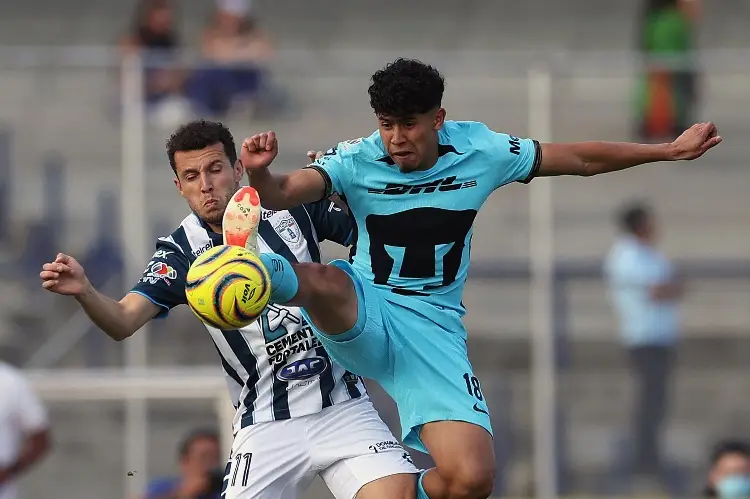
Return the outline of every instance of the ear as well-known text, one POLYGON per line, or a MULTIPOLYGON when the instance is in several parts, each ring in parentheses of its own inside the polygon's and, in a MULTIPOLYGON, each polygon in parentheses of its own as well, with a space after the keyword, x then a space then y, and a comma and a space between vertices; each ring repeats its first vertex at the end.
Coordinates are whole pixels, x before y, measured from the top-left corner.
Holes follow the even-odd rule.
POLYGON ((180 195, 184 195, 183 194, 181 186, 181 183, 178 177, 176 175, 173 179, 173 181, 176 187, 180 194, 180 195))
POLYGON ((434 124, 433 128, 436 132, 437 131, 441 129, 445 121, 446 116, 446 112, 444 108, 439 108, 435 116, 434 124))
POLYGON ((245 170, 240 160, 238 159, 235 163, 233 167, 233 170, 235 182, 239 183, 242 179, 245 172, 245 170))

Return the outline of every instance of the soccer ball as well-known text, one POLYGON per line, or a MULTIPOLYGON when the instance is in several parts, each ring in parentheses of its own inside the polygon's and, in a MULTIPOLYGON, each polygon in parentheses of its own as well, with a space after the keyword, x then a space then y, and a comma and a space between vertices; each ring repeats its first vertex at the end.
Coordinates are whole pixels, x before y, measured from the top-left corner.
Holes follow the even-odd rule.
POLYGON ((223 245, 214 247, 198 256, 188 271, 185 290, 189 307, 199 319, 209 326, 224 330, 236 330, 251 324, 261 315, 269 301, 271 290, 271 281, 268 273, 258 257, 243 247, 223 245))

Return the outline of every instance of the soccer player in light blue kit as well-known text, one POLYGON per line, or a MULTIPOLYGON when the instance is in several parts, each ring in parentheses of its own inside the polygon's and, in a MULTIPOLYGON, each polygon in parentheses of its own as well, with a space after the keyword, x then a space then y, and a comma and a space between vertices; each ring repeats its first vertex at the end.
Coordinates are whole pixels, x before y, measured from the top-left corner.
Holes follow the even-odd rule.
POLYGON ((273 253, 260 256, 272 276, 272 302, 302 306, 331 357, 354 373, 377 380, 398 404, 406 445, 429 452, 437 466, 419 477, 418 498, 487 498, 491 493, 495 471, 490 420, 484 394, 468 360, 461 297, 467 275, 472 226, 478 210, 494 190, 512 182, 528 182, 539 176, 575 175, 586 176, 612 172, 651 162, 695 159, 722 141, 712 123, 695 124, 671 144, 651 145, 597 142, 562 144, 545 144, 492 131, 482 123, 445 121, 446 112, 441 106, 445 82, 437 70, 418 61, 399 59, 374 74, 369 91, 371 105, 379 122, 378 130, 369 137, 343 142, 306 168, 284 175, 272 175, 267 168, 279 150, 273 131, 254 136, 244 141, 241 159, 266 208, 281 210, 336 194, 345 200, 356 222, 358 239, 350 261, 335 261, 330 264, 292 263, 273 253))

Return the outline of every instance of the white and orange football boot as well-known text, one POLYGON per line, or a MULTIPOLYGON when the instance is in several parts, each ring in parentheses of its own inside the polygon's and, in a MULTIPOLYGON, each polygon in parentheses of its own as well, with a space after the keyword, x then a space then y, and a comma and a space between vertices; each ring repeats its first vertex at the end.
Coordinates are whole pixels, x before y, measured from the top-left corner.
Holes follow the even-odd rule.
POLYGON ((257 237, 258 227, 261 220, 261 204, 259 195, 254 188, 246 186, 240 188, 229 201, 223 217, 223 241, 225 245, 232 245, 244 247, 255 255, 259 256, 257 237))

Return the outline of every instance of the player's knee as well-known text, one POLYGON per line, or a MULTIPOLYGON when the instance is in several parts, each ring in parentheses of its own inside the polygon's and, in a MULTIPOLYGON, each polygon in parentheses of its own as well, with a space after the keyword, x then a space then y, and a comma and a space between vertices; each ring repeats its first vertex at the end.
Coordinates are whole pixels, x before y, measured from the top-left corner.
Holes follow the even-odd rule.
POLYGON ((494 486, 495 474, 494 462, 490 463, 467 462, 451 470, 439 470, 441 477, 445 480, 448 490, 448 496, 452 499, 486 499, 491 495, 494 486))

